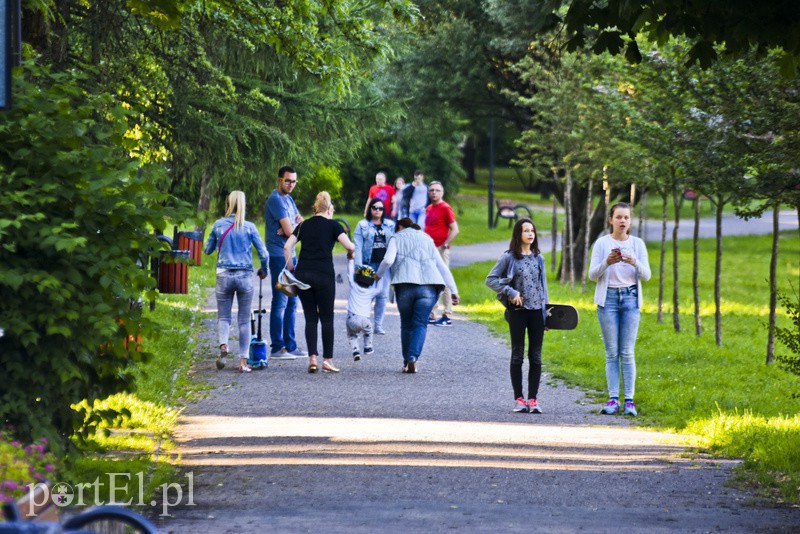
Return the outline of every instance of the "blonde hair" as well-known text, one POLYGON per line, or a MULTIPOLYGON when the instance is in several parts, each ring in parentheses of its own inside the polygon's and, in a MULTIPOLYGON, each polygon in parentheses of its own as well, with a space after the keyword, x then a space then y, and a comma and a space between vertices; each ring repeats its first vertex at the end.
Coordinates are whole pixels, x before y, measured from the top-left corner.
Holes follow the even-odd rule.
POLYGON ((238 230, 243 227, 245 220, 246 201, 244 192, 236 190, 238 191, 233 191, 228 195, 226 203, 226 217, 235 214, 234 221, 234 229, 238 230))
POLYGON ((313 210, 315 214, 319 214, 324 212, 328 210, 332 204, 331 196, 327 191, 323 191, 317 194, 316 199, 313 206, 313 210))

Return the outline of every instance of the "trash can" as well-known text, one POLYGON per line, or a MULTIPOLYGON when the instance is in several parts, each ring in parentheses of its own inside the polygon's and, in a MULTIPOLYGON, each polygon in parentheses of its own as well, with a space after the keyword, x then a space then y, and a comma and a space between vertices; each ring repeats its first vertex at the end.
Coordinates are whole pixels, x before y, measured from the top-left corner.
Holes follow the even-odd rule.
POLYGON ((158 288, 159 292, 167 294, 188 294, 188 261, 190 257, 190 250, 170 250, 161 252, 158 269, 158 288))
POLYGON ((202 254, 203 250, 203 232, 195 231, 183 231, 178 233, 177 248, 181 250, 189 250, 190 254, 189 256, 192 261, 190 265, 201 265, 202 254))

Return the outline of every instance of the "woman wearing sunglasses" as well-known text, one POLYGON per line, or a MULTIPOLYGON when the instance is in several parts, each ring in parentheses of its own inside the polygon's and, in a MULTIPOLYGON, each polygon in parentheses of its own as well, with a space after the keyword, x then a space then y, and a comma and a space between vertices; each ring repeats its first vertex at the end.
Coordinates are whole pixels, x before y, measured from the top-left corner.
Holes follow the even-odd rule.
MULTIPOLYGON (((387 215, 387 205, 379 198, 372 198, 367 206, 367 216, 356 225, 354 233, 355 255, 355 268, 365 265, 376 271, 384 257, 387 245, 395 230, 395 224, 387 215)), ((386 334, 383 325, 383 320, 390 289, 390 277, 386 276, 377 282, 381 289, 377 292, 374 302, 374 333, 379 335, 386 334)))

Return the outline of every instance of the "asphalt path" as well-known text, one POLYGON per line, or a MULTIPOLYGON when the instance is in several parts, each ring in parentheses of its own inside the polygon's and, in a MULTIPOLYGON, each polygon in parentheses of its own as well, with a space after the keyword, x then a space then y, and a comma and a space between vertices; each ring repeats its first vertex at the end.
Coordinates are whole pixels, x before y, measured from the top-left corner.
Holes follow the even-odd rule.
MULTIPOLYGON (((539 398, 545 412, 541 415, 511 413, 513 401, 508 375, 508 336, 497 336, 456 312, 452 327, 430 327, 417 375, 402 375, 397 307, 388 306, 385 336, 376 336, 376 353, 355 363, 350 356, 344 326, 347 287, 337 284, 335 359, 341 374, 307 374, 307 358, 270 362, 268 370, 241 375, 234 365, 215 371, 215 319, 205 320, 199 328, 200 350, 189 378, 211 386, 206 396, 183 410, 175 437, 184 475, 192 473, 192 503, 185 499, 156 522, 164 532, 424 532, 448 530, 464 532, 797 532, 800 527, 800 509, 775 507, 726 485, 737 462, 694 454, 670 435, 637 428, 627 418, 599 415, 600 402, 547 376, 547 344, 568 342, 568 333, 548 332, 543 354, 545 374, 539 398)), ((459 265, 498 257, 508 242, 453 247, 453 263, 459 265)), ((598 340, 597 373, 603 373, 602 343, 598 340)), ((299 313, 296 331, 303 347, 303 316, 299 313)), ((215 312, 214 291, 209 291, 206 311, 215 312)), ((345 272, 342 256, 336 258, 337 273, 345 272)), ((270 302, 268 284, 264 284, 266 308, 270 302)), ((734 223, 725 225, 725 233, 730 236, 734 223)))

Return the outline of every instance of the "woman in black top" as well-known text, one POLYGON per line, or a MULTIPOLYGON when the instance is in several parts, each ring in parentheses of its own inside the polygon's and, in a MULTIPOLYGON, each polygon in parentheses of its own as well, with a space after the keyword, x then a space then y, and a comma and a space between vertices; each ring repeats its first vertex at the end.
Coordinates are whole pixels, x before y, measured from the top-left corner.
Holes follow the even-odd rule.
POLYGON ((299 292, 305 319, 305 334, 309 357, 309 372, 314 373, 318 371, 317 354, 317 322, 321 323, 322 329, 323 359, 322 372, 340 372, 333 364, 335 277, 332 250, 338 240, 348 251, 348 257, 352 257, 355 247, 340 224, 332 219, 334 208, 329 193, 324 191, 318 194, 314 206, 314 215, 297 226, 284 247, 287 270, 294 271, 297 278, 312 287, 299 292), (292 256, 294 247, 299 240, 303 245, 299 254, 296 269, 293 265, 292 256))

